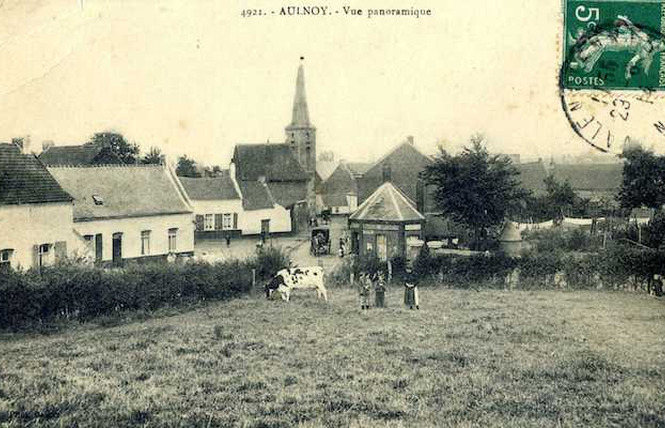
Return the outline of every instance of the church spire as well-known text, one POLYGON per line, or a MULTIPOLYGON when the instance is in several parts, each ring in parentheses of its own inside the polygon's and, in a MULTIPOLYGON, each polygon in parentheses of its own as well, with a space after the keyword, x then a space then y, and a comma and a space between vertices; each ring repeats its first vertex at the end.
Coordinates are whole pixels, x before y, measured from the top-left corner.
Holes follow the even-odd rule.
POLYGON ((298 69, 294 102, 293 106, 291 127, 309 127, 311 126, 310 122, 306 97, 305 88, 304 68, 303 63, 304 57, 300 57, 301 61, 298 69))

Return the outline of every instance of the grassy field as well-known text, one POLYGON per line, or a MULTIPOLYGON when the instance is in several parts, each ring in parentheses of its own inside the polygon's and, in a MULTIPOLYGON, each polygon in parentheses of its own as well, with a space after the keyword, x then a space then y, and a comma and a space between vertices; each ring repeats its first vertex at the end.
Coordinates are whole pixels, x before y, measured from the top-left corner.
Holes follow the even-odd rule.
POLYGON ((0 339, 0 426, 103 426, 302 427, 499 426, 665 426, 665 301, 639 294, 603 292, 421 290, 422 310, 410 312, 399 305, 400 289, 389 290, 387 310, 360 311, 354 292, 346 289, 332 289, 330 303, 316 302, 313 292, 295 292, 290 303, 264 300, 259 296, 218 303, 183 314, 165 314, 143 321, 110 327, 88 324, 47 336, 4 334, 0 339))

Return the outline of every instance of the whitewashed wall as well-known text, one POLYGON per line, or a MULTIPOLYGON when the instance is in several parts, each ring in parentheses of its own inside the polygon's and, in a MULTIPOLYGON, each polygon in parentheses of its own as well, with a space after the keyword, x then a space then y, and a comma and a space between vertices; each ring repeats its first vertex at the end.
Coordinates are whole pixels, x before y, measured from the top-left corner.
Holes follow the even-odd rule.
POLYGON ((248 211, 243 211, 239 216, 239 227, 242 231, 243 235, 259 234, 261 231, 261 221, 265 219, 270 219, 270 233, 276 233, 291 232, 291 221, 290 212, 281 206, 276 204, 275 203, 274 208, 248 211))
POLYGON ((34 257, 34 245, 53 244, 57 242, 67 242, 67 250, 68 254, 75 250, 84 248, 81 241, 76 236, 73 229, 73 205, 67 202, 63 203, 12 205, 0 207, 0 250, 9 249, 14 249, 11 261, 12 267, 21 267, 27 269, 33 267, 34 257))
POLYGON ((191 202, 194 210, 194 214, 199 215, 229 213, 237 213, 239 220, 243 213, 242 200, 196 200, 192 199, 191 202))
POLYGON ((193 214, 182 214, 140 217, 132 218, 85 221, 75 223, 74 228, 82 235, 91 235, 102 234, 103 252, 103 261, 112 261, 112 243, 113 233, 122 232, 122 259, 143 257, 141 253, 141 230, 151 230, 150 241, 150 256, 168 255, 168 228, 178 228, 177 243, 177 253, 194 251, 194 219, 193 214))

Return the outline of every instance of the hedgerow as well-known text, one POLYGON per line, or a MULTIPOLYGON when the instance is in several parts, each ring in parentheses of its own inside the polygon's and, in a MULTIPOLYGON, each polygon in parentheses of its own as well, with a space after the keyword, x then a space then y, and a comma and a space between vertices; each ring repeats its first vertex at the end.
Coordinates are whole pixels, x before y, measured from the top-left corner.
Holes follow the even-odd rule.
POLYGON ((256 269, 256 279, 269 276, 289 263, 288 257, 279 249, 262 250, 254 259, 246 261, 228 261, 211 264, 206 262, 164 263, 133 264, 124 269, 105 269, 98 267, 67 263, 37 271, 12 271, 0 274, 0 328, 12 328, 30 324, 41 324, 61 318, 82 321, 86 321, 99 316, 116 314, 125 311, 152 311, 161 307, 192 303, 209 300, 225 300, 250 292, 252 285, 252 269, 256 269))

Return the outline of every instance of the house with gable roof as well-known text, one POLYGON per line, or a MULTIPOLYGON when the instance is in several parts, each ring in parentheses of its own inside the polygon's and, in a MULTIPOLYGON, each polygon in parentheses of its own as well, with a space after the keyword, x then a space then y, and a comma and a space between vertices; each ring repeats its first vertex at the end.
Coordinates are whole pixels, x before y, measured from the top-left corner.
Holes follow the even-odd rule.
POLYGON ((260 233, 279 233, 296 231, 307 223, 309 213, 307 199, 311 178, 293 154, 291 147, 287 144, 238 144, 234 150, 230 170, 238 185, 243 199, 243 206, 247 214, 240 223, 243 225, 243 234, 260 233))
POLYGON ((43 150, 38 156, 40 161, 47 166, 70 166, 93 165, 120 164, 124 163, 116 153, 112 151, 109 144, 89 142, 81 145, 73 145, 57 146, 48 144, 43 146, 43 150))
POLYGON ((141 261, 164 258, 170 254, 181 256, 194 255, 194 232, 193 209, 185 191, 175 174, 170 168, 162 165, 102 165, 98 166, 52 166, 47 169, 62 188, 74 197, 73 216, 74 228, 85 239, 97 263, 103 265, 121 266, 128 260, 141 261))
POLYGON ((218 177, 210 178, 191 178, 183 177, 179 178, 194 208, 196 228, 195 235, 196 239, 221 239, 227 236, 250 235, 260 234, 262 230, 272 233, 282 233, 291 231, 291 223, 289 211, 277 203, 268 188, 267 184, 259 181, 246 180, 238 184, 228 170, 223 170, 218 177))
POLYGON ((0 144, 0 270, 11 268, 37 269, 54 264, 75 252, 85 250, 82 238, 75 233, 73 222, 73 197, 59 185, 44 166, 34 155, 22 153, 21 148, 13 144, 0 144))
POLYGON ((351 214, 358 206, 358 179, 373 165, 369 163, 352 163, 341 161, 329 177, 320 186, 317 196, 319 200, 318 205, 323 209, 329 210, 333 214, 351 214))

